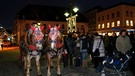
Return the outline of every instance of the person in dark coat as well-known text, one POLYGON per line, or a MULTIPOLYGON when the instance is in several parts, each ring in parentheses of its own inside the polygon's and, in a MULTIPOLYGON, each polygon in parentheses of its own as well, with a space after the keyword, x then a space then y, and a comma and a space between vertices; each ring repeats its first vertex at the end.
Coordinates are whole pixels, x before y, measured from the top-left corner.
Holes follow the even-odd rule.
POLYGON ((110 35, 109 41, 110 41, 108 54, 107 56, 112 56, 114 51, 115 49, 116 51, 116 41, 117 37, 116 33, 112 33, 114 34, 111 36, 110 35))
POLYGON ((64 43, 63 47, 64 45, 64 50, 62 55, 63 61, 63 67, 67 67, 68 65, 68 59, 67 50, 67 46, 66 42, 67 36, 64 36, 64 43))
POLYGON ((74 48, 74 60, 75 66, 80 66, 81 62, 80 47, 80 38, 78 36, 76 42, 75 40, 76 46, 74 48))
POLYGON ((69 34, 67 39, 66 42, 67 47, 66 47, 68 55, 70 62, 70 66, 73 66, 73 55, 74 51, 73 48, 75 47, 75 43, 73 37, 72 39, 72 34, 69 34))

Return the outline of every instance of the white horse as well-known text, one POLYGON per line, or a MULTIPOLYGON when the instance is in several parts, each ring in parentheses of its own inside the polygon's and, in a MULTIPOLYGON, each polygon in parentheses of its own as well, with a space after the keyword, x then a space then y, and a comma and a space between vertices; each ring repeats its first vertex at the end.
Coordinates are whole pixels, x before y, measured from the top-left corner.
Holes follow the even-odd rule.
POLYGON ((47 72, 47 76, 51 76, 50 68, 51 64, 51 61, 52 57, 57 57, 58 58, 57 61, 57 75, 60 76, 61 75, 60 66, 60 60, 62 55, 62 51, 63 41, 61 34, 59 31, 60 27, 60 24, 58 27, 54 26, 56 27, 51 27, 49 24, 50 33, 49 31, 48 38, 49 44, 48 48, 49 50, 47 52, 47 65, 48 69, 47 72))
POLYGON ((45 26, 30 26, 30 29, 28 30, 27 39, 28 40, 29 38, 30 42, 31 43, 25 43, 24 45, 25 47, 23 52, 25 52, 25 55, 23 56, 24 62, 24 67, 26 70, 26 76, 30 76, 31 59, 34 58, 35 58, 36 62, 37 70, 37 75, 40 76, 41 76, 40 63, 41 51, 43 47, 42 44, 42 40, 44 36, 42 32, 42 31, 44 27, 45 26))

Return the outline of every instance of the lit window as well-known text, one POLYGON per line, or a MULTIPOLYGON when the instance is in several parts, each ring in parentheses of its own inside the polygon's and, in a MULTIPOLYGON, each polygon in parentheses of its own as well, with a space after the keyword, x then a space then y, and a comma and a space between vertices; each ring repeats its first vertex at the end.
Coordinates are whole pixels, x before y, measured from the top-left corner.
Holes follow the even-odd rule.
POLYGON ((104 28, 104 24, 102 24, 102 28, 104 28))
POLYGON ((126 20, 126 26, 129 26, 129 20, 126 20))
POLYGON ((117 26, 120 26, 120 21, 117 21, 117 26))
POLYGON ((130 20, 130 25, 133 26, 133 20, 130 20))
POLYGON ((116 26, 115 25, 113 21, 112 23, 112 27, 116 26))
POLYGON ((108 29, 110 27, 110 23, 108 21, 107 26, 108 29))
POLYGON ((98 29, 100 29, 100 24, 98 24, 98 29))

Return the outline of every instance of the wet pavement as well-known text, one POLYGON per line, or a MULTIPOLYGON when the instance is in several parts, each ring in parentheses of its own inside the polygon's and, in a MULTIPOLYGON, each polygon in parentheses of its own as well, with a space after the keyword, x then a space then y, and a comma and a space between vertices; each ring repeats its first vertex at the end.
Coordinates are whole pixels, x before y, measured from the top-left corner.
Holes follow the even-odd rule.
MULTIPOLYGON (((25 73, 22 67, 21 61, 19 59, 19 51, 17 47, 13 49, 12 47, 12 50, 9 46, 8 50, 0 50, 0 76, 25 76, 25 73)), ((86 69, 79 67, 68 67, 64 68, 63 65, 62 60, 61 62, 61 70, 62 76, 101 76, 101 74, 100 73, 96 73, 94 68, 93 67, 92 69, 93 65, 89 60, 88 65, 89 65, 88 68, 84 68, 86 69)), ((47 72, 46 61, 45 57, 42 57, 40 61, 41 63, 41 70, 42 76, 47 76, 47 72)), ((36 60, 32 59, 32 67, 31 76, 37 76, 36 70, 35 61, 36 60)), ((52 76, 57 76, 56 73, 57 71, 56 68, 57 70, 56 66, 57 68, 56 63, 57 59, 53 59, 53 62, 54 68, 51 69, 52 76)), ((132 72, 129 70, 125 71, 127 72, 127 76, 133 76, 132 72)), ((111 71, 113 70, 109 69, 107 70, 106 71, 106 76, 111 76, 107 74, 111 71)), ((115 76, 117 76, 116 74, 115 76)))

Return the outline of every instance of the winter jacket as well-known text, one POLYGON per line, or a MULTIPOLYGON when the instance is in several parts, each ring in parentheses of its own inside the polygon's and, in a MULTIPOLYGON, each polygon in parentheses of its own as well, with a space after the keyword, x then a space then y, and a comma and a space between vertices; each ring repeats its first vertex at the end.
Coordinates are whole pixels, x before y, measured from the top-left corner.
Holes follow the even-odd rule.
POLYGON ((89 45, 88 41, 86 44, 86 49, 83 49, 83 42, 84 38, 87 42, 87 40, 85 36, 84 35, 80 41, 80 52, 85 51, 87 51, 89 46, 89 45))
POLYGON ((101 37, 102 36, 95 36, 94 39, 92 52, 95 52, 96 48, 100 48, 99 49, 100 54, 99 57, 104 57, 105 55, 105 50, 103 40, 101 37))
POLYGON ((132 47, 129 37, 127 36, 122 37, 121 34, 116 40, 116 47, 118 51, 124 54, 126 54, 126 52, 132 48, 132 47))

